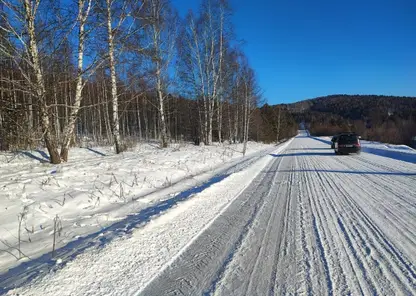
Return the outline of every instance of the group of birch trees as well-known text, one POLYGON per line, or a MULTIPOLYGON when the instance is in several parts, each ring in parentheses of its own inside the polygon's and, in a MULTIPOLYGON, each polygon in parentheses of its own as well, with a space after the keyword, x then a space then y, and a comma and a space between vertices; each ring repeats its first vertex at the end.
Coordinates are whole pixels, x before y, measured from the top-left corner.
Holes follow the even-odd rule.
POLYGON ((96 143, 114 145, 116 153, 122 152, 131 141, 157 140, 163 148, 173 141, 189 140, 210 145, 215 141, 246 142, 250 137, 258 141, 262 122, 257 109, 260 102, 260 92, 253 69, 249 65, 239 42, 234 35, 230 7, 226 0, 203 0, 198 12, 190 11, 182 20, 169 0, 0 0, 0 149, 7 150, 25 149, 46 146, 52 163, 68 161, 70 147, 86 140, 96 143))

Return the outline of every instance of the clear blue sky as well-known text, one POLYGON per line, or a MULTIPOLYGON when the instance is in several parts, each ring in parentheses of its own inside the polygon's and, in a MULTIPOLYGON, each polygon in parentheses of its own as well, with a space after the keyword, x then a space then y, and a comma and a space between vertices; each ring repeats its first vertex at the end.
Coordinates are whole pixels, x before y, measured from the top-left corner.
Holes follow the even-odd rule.
MULTIPOLYGON (((293 102, 324 95, 335 94, 377 94, 407 96, 416 96, 416 0, 230 0, 234 13, 233 19, 237 37, 246 41, 244 48, 251 65, 256 71, 259 83, 269 104, 293 102)), ((182 17, 189 9, 198 10, 201 0, 172 0, 182 17)))

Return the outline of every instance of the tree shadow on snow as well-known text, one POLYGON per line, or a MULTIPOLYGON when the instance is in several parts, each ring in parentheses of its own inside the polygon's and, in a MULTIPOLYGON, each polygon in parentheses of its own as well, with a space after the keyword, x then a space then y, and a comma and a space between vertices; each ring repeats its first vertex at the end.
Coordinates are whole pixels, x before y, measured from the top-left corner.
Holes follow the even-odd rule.
POLYGON ((345 174, 366 175, 384 175, 403 176, 416 176, 416 172, 401 172, 371 171, 356 171, 334 170, 325 170, 317 169, 319 170, 309 169, 303 169, 301 170, 280 170, 277 172, 284 173, 302 172, 305 173, 330 173, 345 174))
POLYGON ((295 153, 277 154, 270 154, 271 156, 279 158, 286 157, 303 156, 334 156, 334 153, 316 152, 301 152, 299 153, 295 153))
POLYGON ((107 156, 107 155, 97 150, 90 148, 85 148, 88 150, 101 156, 107 156))
POLYGON ((49 163, 50 161, 49 157, 45 152, 38 150, 34 150, 39 153, 40 153, 43 158, 40 157, 28 151, 19 151, 16 153, 21 154, 22 154, 30 158, 38 161, 42 163, 49 163))
POLYGON ((288 151, 301 151, 316 150, 332 150, 332 148, 290 148, 292 149, 288 149, 288 151))
POLYGON ((318 137, 310 137, 310 138, 325 144, 331 145, 332 142, 331 141, 322 139, 318 137))
POLYGON ((52 252, 47 253, 37 258, 27 262, 22 263, 16 267, 10 269, 5 273, 0 276, 0 296, 13 289, 21 286, 40 276, 45 275, 60 269, 72 260, 89 248, 102 248, 116 238, 125 236, 131 233, 135 228, 139 227, 148 222, 153 218, 183 201, 217 183, 229 176, 229 173, 215 176, 203 184, 182 192, 173 197, 161 201, 150 207, 143 209, 136 214, 129 215, 124 219, 87 236, 81 237, 56 250, 54 257, 63 261, 58 265, 56 259, 52 259, 52 252))
POLYGON ((45 159, 49 162, 50 160, 50 158, 48 154, 44 151, 38 149, 34 150, 38 153, 45 159))

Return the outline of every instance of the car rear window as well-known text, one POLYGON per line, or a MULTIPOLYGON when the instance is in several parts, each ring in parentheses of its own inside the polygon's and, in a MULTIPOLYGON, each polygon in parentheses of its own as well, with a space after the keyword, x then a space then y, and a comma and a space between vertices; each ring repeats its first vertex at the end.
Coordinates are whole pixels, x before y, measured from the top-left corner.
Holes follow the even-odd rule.
POLYGON ((350 144, 354 144, 358 142, 358 137, 354 135, 344 135, 340 137, 338 141, 341 143, 350 144))

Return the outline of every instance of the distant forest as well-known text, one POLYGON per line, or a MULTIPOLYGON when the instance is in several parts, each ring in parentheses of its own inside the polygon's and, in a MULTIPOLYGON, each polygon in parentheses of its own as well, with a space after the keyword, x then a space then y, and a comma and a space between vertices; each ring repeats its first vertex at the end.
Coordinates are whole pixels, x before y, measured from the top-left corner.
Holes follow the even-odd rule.
POLYGON ((321 97, 292 104, 286 105, 287 109, 297 122, 305 121, 312 135, 327 136, 342 132, 348 131, 357 132, 364 139, 389 143, 412 145, 412 138, 416 136, 416 97, 402 97, 370 95, 330 95, 332 96, 321 97))

